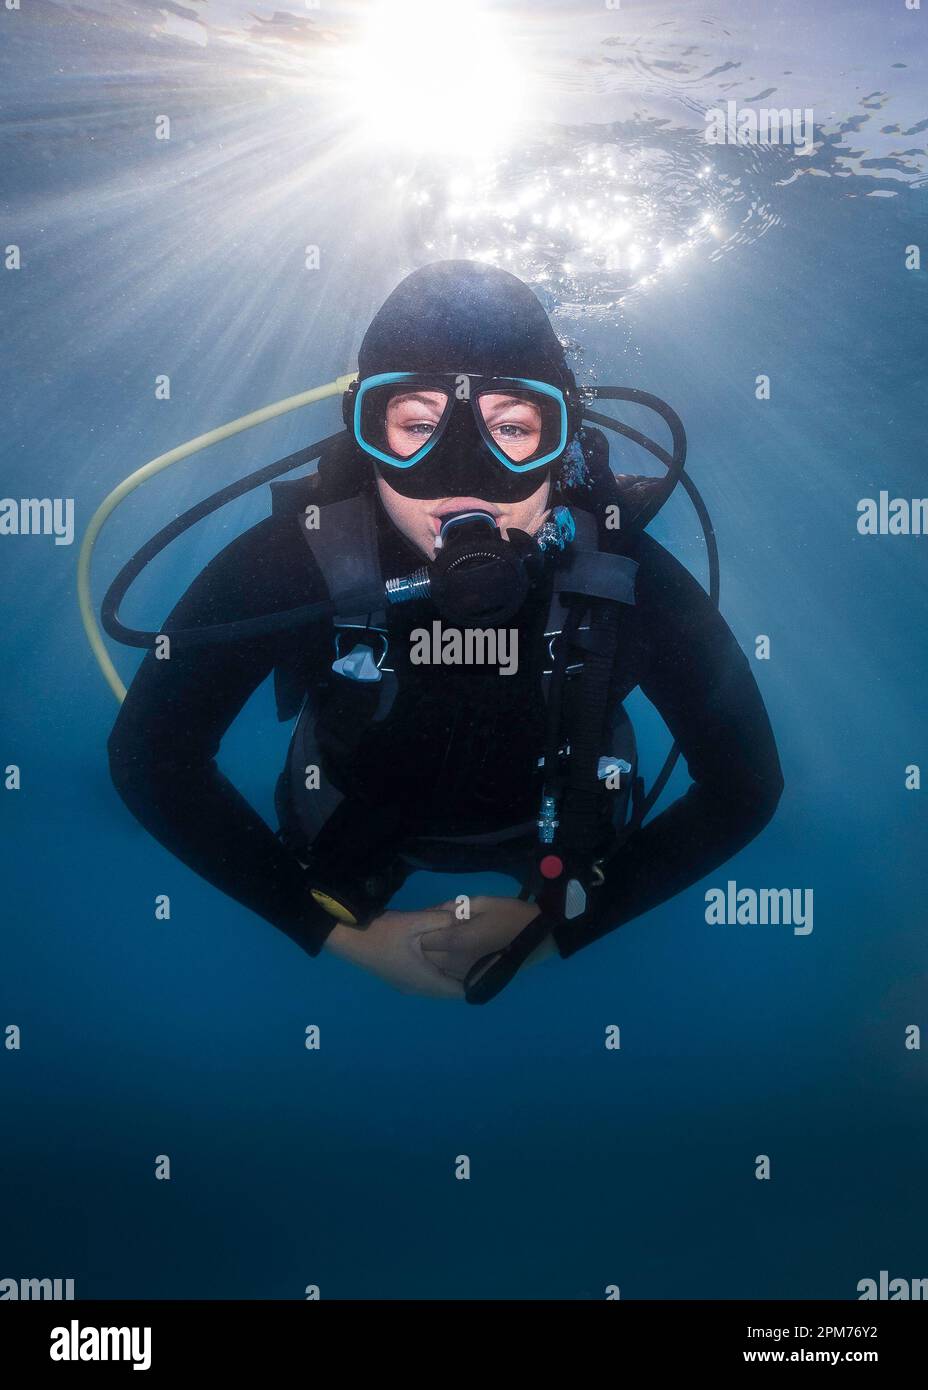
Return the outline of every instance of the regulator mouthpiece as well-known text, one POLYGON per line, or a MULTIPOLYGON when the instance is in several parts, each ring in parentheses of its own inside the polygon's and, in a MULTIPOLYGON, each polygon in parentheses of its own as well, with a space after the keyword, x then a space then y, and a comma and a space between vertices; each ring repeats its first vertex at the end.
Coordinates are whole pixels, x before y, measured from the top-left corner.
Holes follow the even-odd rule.
POLYGON ((531 537, 510 528, 507 539, 502 539, 494 516, 482 511, 466 511, 444 519, 438 538, 441 542, 432 569, 431 593, 440 612, 458 625, 497 625, 511 619, 525 600, 531 581, 527 560, 535 547, 531 537))
POLYGON ((474 509, 452 513, 445 517, 435 542, 436 551, 442 550, 448 538, 460 534, 460 527, 466 527, 470 534, 477 535, 482 528, 488 528, 492 531, 499 532, 496 521, 492 514, 479 509, 474 509))

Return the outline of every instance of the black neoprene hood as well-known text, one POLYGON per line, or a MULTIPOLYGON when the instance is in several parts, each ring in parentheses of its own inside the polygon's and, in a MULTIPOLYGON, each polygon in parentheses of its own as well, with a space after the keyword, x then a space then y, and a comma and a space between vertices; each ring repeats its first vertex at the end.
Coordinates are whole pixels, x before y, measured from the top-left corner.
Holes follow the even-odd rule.
POLYGON ((565 352, 540 301, 526 284, 505 270, 479 262, 460 260, 431 263, 413 272, 397 285, 373 319, 361 344, 358 361, 360 379, 390 371, 443 371, 533 378, 575 393, 576 383, 565 358, 565 352))
MULTIPOLYGON (((413 272, 396 287, 373 318, 359 349, 359 380, 393 372, 438 373, 528 379, 559 388, 567 405, 566 442, 571 440, 580 424, 581 410, 575 379, 567 364, 563 348, 540 301, 526 284, 505 270, 483 263, 463 260, 432 263, 413 272)), ((377 471, 391 487, 408 497, 426 499, 452 495, 471 496, 493 502, 518 501, 531 496, 551 475, 550 464, 544 473, 509 471, 502 469, 467 418, 458 416, 424 462, 411 469, 394 468, 381 459, 377 471)), ((356 386, 346 393, 342 409, 346 425, 352 432, 356 386)))

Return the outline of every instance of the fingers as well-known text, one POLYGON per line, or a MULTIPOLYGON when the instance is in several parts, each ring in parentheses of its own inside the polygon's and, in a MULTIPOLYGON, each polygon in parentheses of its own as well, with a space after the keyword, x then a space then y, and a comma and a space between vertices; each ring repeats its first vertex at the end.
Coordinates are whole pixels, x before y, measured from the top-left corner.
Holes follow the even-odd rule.
POLYGON ((471 965, 455 956, 438 953, 433 953, 428 957, 429 963, 439 978, 460 987, 463 993, 463 984, 471 965))
POLYGON ((423 952, 433 953, 445 951, 460 943, 461 933, 457 925, 448 925, 424 931, 419 938, 419 945, 423 952))
POLYGON ((455 957, 448 952, 430 952, 426 957, 428 964, 443 975, 450 975, 456 978, 462 978, 455 969, 455 957))
MULTIPOLYGON (((468 911, 470 916, 482 914, 491 910, 500 903, 508 900, 485 895, 464 895, 468 900, 468 911)), ((434 910, 442 910, 452 912, 455 916, 455 920, 467 922, 468 918, 461 918, 457 916, 461 901, 457 898, 451 898, 435 906, 434 910)))
POLYGON ((432 967, 446 977, 463 982, 475 960, 485 953, 480 946, 475 933, 462 931, 458 927, 429 933, 418 939, 422 957, 432 967))
POLYGON ((428 946, 424 944, 424 938, 420 940, 423 959, 433 968, 443 973, 455 973, 453 968, 457 958, 452 950, 436 946, 428 946))
POLYGON ((423 959, 433 968, 444 976, 457 980, 463 980, 468 969, 467 960, 468 954, 472 954, 472 934, 463 929, 461 924, 456 924, 427 932, 420 936, 418 942, 423 959))
POLYGON ((458 972, 448 973, 443 968, 450 960, 449 951, 442 949, 425 951, 422 946, 426 938, 441 938, 445 946, 449 946, 456 935, 448 913, 439 911, 425 916, 434 916, 442 925, 427 930, 413 938, 408 938, 408 946, 415 958, 414 975, 421 983, 421 987, 414 985, 414 992, 436 997, 464 999, 464 990, 458 972))
POLYGON ((454 920, 452 913, 444 908, 436 907, 418 911, 414 914, 416 921, 416 932, 420 934, 433 931, 437 929, 450 927, 454 920))

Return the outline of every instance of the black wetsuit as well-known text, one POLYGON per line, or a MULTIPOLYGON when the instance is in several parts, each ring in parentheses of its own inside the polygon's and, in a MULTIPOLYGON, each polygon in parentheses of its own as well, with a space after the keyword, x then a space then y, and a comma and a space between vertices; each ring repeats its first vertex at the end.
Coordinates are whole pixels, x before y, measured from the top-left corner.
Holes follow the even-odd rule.
MULTIPOLYGON (((562 957, 673 896, 722 864, 755 836, 771 817, 782 792, 782 777, 771 728, 747 661, 721 616, 691 574, 645 534, 633 553, 639 564, 636 605, 625 609, 614 693, 619 700, 639 685, 679 743, 694 783, 684 795, 635 833, 606 862, 595 925, 561 926, 554 935, 562 957)), ((166 661, 146 656, 123 705, 109 743, 112 777, 127 806, 157 840, 211 883, 285 932, 314 956, 334 923, 311 899, 306 869, 220 771, 215 760, 224 734, 256 687, 276 669, 302 669, 308 681, 326 679, 334 653, 327 627, 224 645, 179 649, 166 661)), ((405 785, 399 800, 419 806, 425 824, 450 807, 456 824, 479 824, 494 796, 506 801, 505 778, 493 784, 494 769, 519 770, 543 750, 540 686, 492 673, 454 673, 444 668, 421 674, 424 684, 400 728, 405 785), (489 719, 489 692, 509 702, 503 717, 489 719)), ((273 516, 242 535, 216 557, 189 589, 164 627, 186 628, 230 622, 316 601, 326 596, 322 577, 293 519, 273 516)), ((378 539, 383 574, 406 574, 423 562, 377 507, 378 539)), ((525 634, 538 625, 531 601, 517 620, 525 634)))

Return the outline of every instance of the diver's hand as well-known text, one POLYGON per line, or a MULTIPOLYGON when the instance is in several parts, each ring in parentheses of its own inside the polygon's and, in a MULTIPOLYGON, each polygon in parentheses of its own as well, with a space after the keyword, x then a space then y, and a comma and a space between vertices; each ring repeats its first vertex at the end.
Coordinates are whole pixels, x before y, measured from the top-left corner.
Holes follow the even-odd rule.
MULTIPOLYGON (((463 981, 474 964, 484 956, 503 949, 540 913, 539 906, 517 899, 478 896, 470 899, 470 920, 459 920, 452 914, 456 904, 453 899, 443 903, 435 911, 449 910, 452 922, 426 931, 421 940, 422 955, 448 978, 463 981)), ((548 936, 527 958, 522 968, 557 954, 557 948, 552 937, 548 936)))
POLYGON ((447 909, 434 908, 415 912, 387 911, 361 930, 338 923, 326 939, 325 949, 367 970, 403 993, 436 998, 463 999, 464 991, 460 983, 441 971, 423 955, 420 945, 423 934, 448 927, 453 920, 453 913, 447 909))

